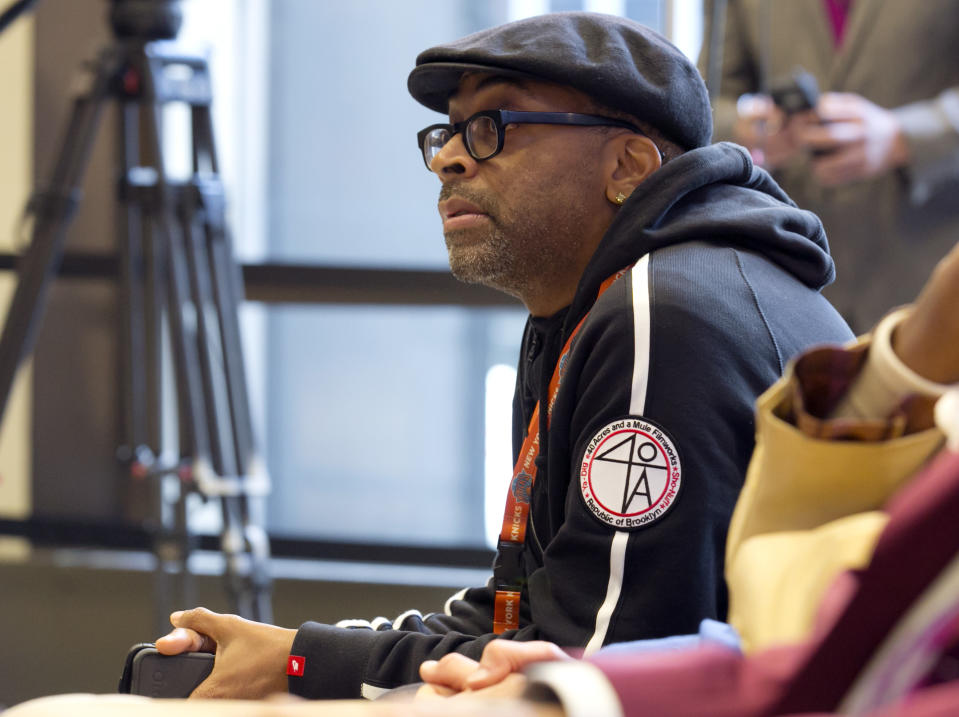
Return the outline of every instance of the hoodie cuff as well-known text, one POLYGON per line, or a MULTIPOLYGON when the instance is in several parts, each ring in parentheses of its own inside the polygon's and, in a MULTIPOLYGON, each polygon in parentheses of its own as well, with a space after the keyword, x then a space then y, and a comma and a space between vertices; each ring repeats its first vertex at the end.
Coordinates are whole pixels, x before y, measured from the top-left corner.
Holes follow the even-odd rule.
MULTIPOLYGON (((879 323, 874 331, 872 342, 865 364, 843 399, 832 412, 831 418, 886 419, 902 406, 907 397, 915 395, 936 399, 945 394, 947 390, 959 388, 959 385, 947 385, 935 383, 919 375, 904 364, 895 353, 892 346, 892 333, 912 311, 912 307, 904 307, 887 314, 879 323)), ((917 426, 922 429, 930 426, 917 426)))
POLYGON ((351 699, 361 697, 362 684, 370 654, 377 636, 376 632, 366 629, 354 629, 340 628, 316 622, 307 622, 299 627, 291 649, 291 655, 303 658, 302 676, 288 675, 289 693, 311 699, 351 699))
POLYGON ((892 110, 899 122, 909 147, 910 159, 904 170, 909 182, 908 193, 911 204, 915 206, 922 205, 941 187, 956 178, 955 160, 959 147, 959 134, 956 123, 959 119, 959 92, 951 88, 933 99, 914 103, 892 110))

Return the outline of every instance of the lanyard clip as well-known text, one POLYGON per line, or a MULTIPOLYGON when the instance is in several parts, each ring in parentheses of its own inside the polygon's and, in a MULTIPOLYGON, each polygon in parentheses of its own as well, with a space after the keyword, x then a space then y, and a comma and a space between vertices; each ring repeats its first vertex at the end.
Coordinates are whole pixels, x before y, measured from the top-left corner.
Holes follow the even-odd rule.
POLYGON ((524 543, 500 539, 498 543, 496 556, 494 561, 493 572, 497 589, 506 589, 519 590, 525 581, 522 566, 522 556, 524 549, 524 543))

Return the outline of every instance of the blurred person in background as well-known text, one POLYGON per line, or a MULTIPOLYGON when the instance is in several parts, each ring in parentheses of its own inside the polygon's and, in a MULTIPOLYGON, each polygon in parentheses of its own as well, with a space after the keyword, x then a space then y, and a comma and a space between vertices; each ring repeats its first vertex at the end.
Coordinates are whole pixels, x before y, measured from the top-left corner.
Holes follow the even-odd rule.
POLYGON ((890 305, 903 304, 913 298, 934 264, 954 242, 959 218, 959 65, 954 56, 959 37, 959 0, 925 0, 921 3, 892 0, 706 0, 706 32, 699 67, 709 82, 714 108, 714 141, 731 140, 750 148, 755 161, 770 171, 799 206, 816 212, 824 223, 837 270, 837 281, 824 292, 857 332, 869 329, 890 305), (820 94, 812 110, 787 113, 770 98, 770 89, 782 84, 799 67, 817 80, 820 94))

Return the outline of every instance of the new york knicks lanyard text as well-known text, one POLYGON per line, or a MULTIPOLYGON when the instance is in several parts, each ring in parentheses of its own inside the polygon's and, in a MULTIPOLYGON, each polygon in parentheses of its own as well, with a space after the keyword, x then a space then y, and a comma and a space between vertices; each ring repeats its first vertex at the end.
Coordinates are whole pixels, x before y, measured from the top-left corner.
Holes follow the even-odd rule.
MULTIPOLYGON (((518 456, 507 496, 503 524, 498 543, 497 561, 494 567, 494 575, 496 588, 493 633, 498 634, 519 627, 520 599, 523 581, 520 555, 524 546, 533 485, 537 474, 536 459, 539 453, 540 442, 539 421, 541 402, 537 402, 531 416, 527 433, 518 456)), ((562 379, 562 367, 570 350, 573 341, 588 316, 588 311, 572 331, 559 356, 548 386, 547 426, 551 418, 553 405, 562 379)), ((630 268, 626 268, 607 278, 601 285, 597 294, 597 299, 618 279, 630 268)))

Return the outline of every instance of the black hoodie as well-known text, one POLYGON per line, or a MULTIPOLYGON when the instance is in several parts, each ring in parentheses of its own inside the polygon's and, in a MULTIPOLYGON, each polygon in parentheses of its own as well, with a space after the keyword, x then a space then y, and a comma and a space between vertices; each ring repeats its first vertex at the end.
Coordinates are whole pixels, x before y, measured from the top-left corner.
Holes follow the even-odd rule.
MULTIPOLYGON (((514 454, 518 454, 536 402, 546 403, 546 387, 559 363, 562 378, 551 413, 540 411, 540 448, 525 547, 520 558, 523 581, 520 628, 501 635, 508 639, 543 639, 590 652, 608 643, 696 632, 701 618, 724 618, 726 610, 723 561, 726 530, 753 446, 753 401, 778 378, 790 357, 814 343, 848 341, 852 332, 818 292, 835 274, 821 224, 813 214, 797 209, 766 172, 755 168, 743 148, 726 143, 686 152, 650 176, 623 205, 585 271, 571 306, 551 318, 528 320, 521 351, 513 413, 514 454), (597 298, 605 279, 625 271, 597 298), (575 327, 582 322, 566 354, 559 356, 575 327)), ((289 678, 291 692, 312 697, 371 697, 386 689, 417 680, 418 664, 455 650, 477 659, 492 638, 493 580, 488 586, 461 591, 447 602, 443 613, 423 615, 416 611, 360 629, 305 623, 297 634, 292 653, 307 657, 305 676, 289 678)))

